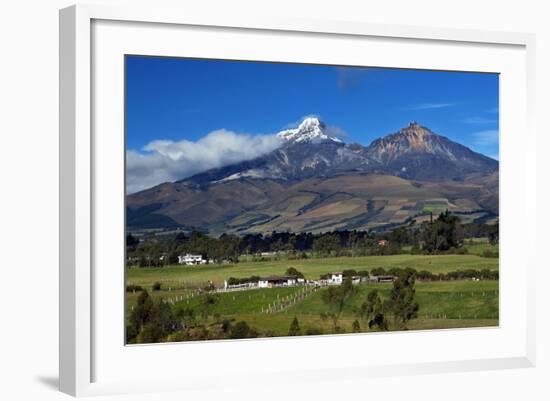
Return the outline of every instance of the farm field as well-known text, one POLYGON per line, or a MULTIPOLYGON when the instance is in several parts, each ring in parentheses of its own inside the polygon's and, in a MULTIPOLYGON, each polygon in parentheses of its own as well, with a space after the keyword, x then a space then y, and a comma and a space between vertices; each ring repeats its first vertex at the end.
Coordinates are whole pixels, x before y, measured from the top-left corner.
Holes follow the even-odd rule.
MULTIPOLYGON (((358 319, 361 332, 369 332, 368 322, 360 319, 356 312, 372 289, 376 289, 382 301, 388 299, 393 283, 363 283, 356 286, 353 295, 347 300, 337 321, 337 330, 333 320, 326 316, 332 310, 323 300, 323 294, 328 288, 297 287, 257 288, 224 292, 208 293, 216 300, 210 304, 205 301, 206 294, 200 290, 209 283, 220 289, 229 277, 242 278, 253 276, 263 276, 284 275, 288 267, 293 267, 304 274, 307 279, 318 279, 322 274, 349 269, 362 270, 401 268, 411 267, 418 271, 426 270, 435 274, 467 269, 482 270, 498 270, 498 258, 480 257, 481 253, 488 249, 498 252, 498 246, 493 246, 485 241, 476 241, 470 245, 477 254, 455 255, 412 255, 408 254, 381 256, 320 258, 290 260, 285 258, 262 261, 243 261, 237 264, 210 264, 199 266, 171 266, 160 268, 127 268, 127 285, 140 286, 147 290, 154 301, 168 302, 176 313, 192 313, 203 325, 219 324, 223 321, 244 322, 264 336, 287 336, 294 317, 298 319, 301 334, 328 334, 353 332, 353 324, 358 319), (155 283, 160 289, 152 290, 155 283)), ((416 281, 415 285, 416 292, 415 299, 419 304, 418 317, 407 322, 407 329, 412 330, 499 326, 499 280, 416 281)), ((130 316, 141 291, 126 291, 126 317, 130 316)), ((399 330, 390 323, 390 330, 399 330)))
MULTIPOLYGON (((417 255, 404 254, 400 255, 353 257, 316 258, 291 260, 286 259, 257 262, 243 262, 236 264, 217 264, 197 266, 182 266, 178 265, 159 268, 131 268, 127 270, 127 285, 139 285, 149 290, 154 282, 161 282, 163 287, 182 288, 190 288, 204 286, 211 280, 216 286, 222 286, 224 281, 230 277, 240 278, 254 276, 282 275, 290 267, 294 267, 304 274, 307 279, 318 279, 320 275, 334 271, 341 271, 346 269, 367 270, 381 267, 385 269, 410 267, 419 271, 426 270, 435 273, 445 273, 458 270, 471 269, 481 270, 483 269, 498 270, 498 258, 484 258, 474 254, 462 255, 417 255)), ((481 243, 480 247, 486 246, 481 243)))
POLYGON ((484 251, 499 252, 499 245, 497 244, 493 245, 489 243, 489 241, 485 238, 477 238, 470 241, 473 243, 467 242, 465 245, 466 249, 467 249, 469 254, 476 255, 482 255, 484 251))
MULTIPOLYGON (((266 313, 267 309, 272 305, 287 301, 304 292, 304 287, 290 287, 288 288, 256 289, 244 291, 238 291, 216 294, 218 301, 208 309, 209 320, 212 324, 221 317, 234 321, 244 321, 256 329, 274 336, 286 336, 293 317, 298 319, 302 332, 333 333, 332 320, 322 319, 320 315, 331 311, 322 300, 322 293, 328 289, 322 288, 296 300, 294 304, 278 312, 266 313)), ((498 281, 477 281, 464 280, 454 281, 416 282, 416 298, 419 304, 418 318, 409 322, 408 329, 425 329, 493 326, 498 325, 498 312, 499 296, 498 281)), ((355 294, 346 303, 338 323, 344 332, 351 333, 353 321, 357 319, 355 312, 366 298, 369 290, 377 289, 382 299, 386 299, 392 287, 392 283, 370 284, 357 285, 355 294)), ((181 308, 193 310, 198 316, 202 311, 202 295, 186 298, 190 294, 176 295, 178 291, 156 291, 153 296, 172 300, 176 309, 181 308)), ((135 302, 134 294, 129 294, 127 299, 129 307, 135 302)), ((366 331, 366 322, 362 322, 362 331, 366 331)))

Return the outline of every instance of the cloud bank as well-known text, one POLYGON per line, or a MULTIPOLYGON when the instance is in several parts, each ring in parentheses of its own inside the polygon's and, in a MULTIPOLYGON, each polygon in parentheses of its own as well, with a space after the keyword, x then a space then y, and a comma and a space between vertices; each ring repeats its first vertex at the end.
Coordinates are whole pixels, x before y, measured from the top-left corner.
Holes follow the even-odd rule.
POLYGON ((498 122, 498 120, 494 118, 490 118, 475 116, 473 117, 469 117, 462 120, 462 122, 469 124, 493 124, 498 122))
POLYGON ((499 130, 485 130, 483 131, 477 132, 473 134, 473 139, 474 145, 479 146, 486 146, 497 145, 499 142, 499 130))
POLYGON ((410 110, 427 110, 445 108, 452 107, 456 105, 453 103, 423 103, 421 104, 413 105, 408 107, 407 109, 410 110))
POLYGON ((472 143, 475 150, 488 156, 496 160, 499 160, 498 148, 499 144, 499 130, 486 130, 477 132, 472 135, 472 143))
POLYGON ((209 169, 223 166, 254 158, 270 152, 281 145, 280 139, 275 135, 253 135, 237 133, 223 129, 212 132, 194 142, 185 140, 178 141, 164 140, 156 140, 147 144, 142 151, 128 150, 126 154, 126 186, 128 195, 161 183, 180 180, 209 169))

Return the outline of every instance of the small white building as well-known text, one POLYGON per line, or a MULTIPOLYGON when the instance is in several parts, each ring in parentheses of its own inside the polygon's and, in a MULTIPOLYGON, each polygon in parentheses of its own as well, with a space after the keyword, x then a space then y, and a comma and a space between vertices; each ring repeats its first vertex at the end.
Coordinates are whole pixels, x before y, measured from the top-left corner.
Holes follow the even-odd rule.
POLYGON ((329 273, 329 283, 332 284, 342 284, 343 280, 343 273, 341 272, 331 272, 333 273, 329 273))
POLYGON ((178 262, 179 264, 192 265, 199 265, 206 264, 207 260, 202 257, 202 255, 198 254, 191 254, 187 253, 187 254, 178 256, 178 262))
POLYGON ((386 283, 393 282, 396 278, 395 276, 391 275, 379 275, 375 276, 370 276, 369 279, 370 282, 381 283, 386 283))
POLYGON ((278 276, 268 277, 261 278, 258 282, 258 288, 264 288, 283 287, 292 286, 296 285, 297 280, 296 277, 290 276, 285 276, 281 277, 278 276))
POLYGON ((226 280, 224 280, 224 288, 225 290, 236 289, 250 288, 254 288, 258 286, 258 282, 248 282, 236 284, 231 284, 226 280))

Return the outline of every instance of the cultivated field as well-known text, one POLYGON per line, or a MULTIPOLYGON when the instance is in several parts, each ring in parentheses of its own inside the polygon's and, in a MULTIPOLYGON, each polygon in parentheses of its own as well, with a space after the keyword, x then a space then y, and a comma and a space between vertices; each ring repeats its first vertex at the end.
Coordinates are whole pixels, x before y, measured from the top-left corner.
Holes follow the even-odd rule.
MULTIPOLYGON (((411 267, 419 270, 427 270, 433 273, 442 273, 464 269, 483 269, 498 270, 498 258, 486 258, 471 254, 467 255, 402 255, 289 260, 275 260, 260 262, 243 262, 238 264, 191 266, 174 266, 162 268, 132 268, 127 271, 127 284, 139 285, 147 289, 153 298, 161 298, 179 308, 194 310, 197 315, 201 313, 204 307, 202 300, 205 295, 199 293, 198 289, 210 281, 220 287, 228 277, 238 277, 281 275, 290 267, 298 269, 309 279, 317 279, 324 273, 348 269, 365 270, 381 267, 386 269, 411 267), (161 290, 151 291, 154 282, 162 283, 161 290)), ((246 321, 251 327, 274 336, 287 336, 290 323, 294 317, 298 319, 302 333, 333 333, 333 321, 320 317, 329 311, 329 307, 322 301, 322 294, 327 288, 307 292, 303 287, 289 287, 228 292, 216 294, 217 302, 208 307, 208 321, 212 323, 220 319, 229 319, 233 321, 246 321)), ((418 318, 408 322, 408 329, 424 329, 493 326, 498 325, 499 286, 497 281, 481 281, 464 280, 460 281, 448 281, 416 282, 416 299, 420 306, 418 318)), ((366 299, 367 293, 373 289, 377 289, 382 299, 387 297, 392 287, 391 283, 377 284, 370 283, 358 285, 354 295, 346 303, 338 323, 344 332, 351 332, 357 309, 366 299)), ((127 292, 127 312, 131 311, 140 292, 127 292)), ((480 242, 475 250, 479 254, 490 245, 480 242)), ((367 331, 367 322, 360 321, 362 331, 367 331)))
MULTIPOLYGON (((329 312, 329 308, 322 300, 321 295, 326 288, 321 289, 297 301, 293 305, 275 313, 266 313, 269 307, 290 300, 304 290, 296 287, 290 288, 256 289, 218 294, 219 301, 209 308, 210 321, 215 322, 217 315, 225 319, 244 320, 250 325, 262 331, 269 331, 275 336, 283 336, 287 334, 291 320, 296 316, 304 333, 309 330, 314 330, 330 333, 332 329, 332 321, 321 319, 321 314, 329 312)), ((416 282, 416 299, 420 306, 418 318, 411 321, 408 327, 414 329, 473 327, 498 325, 498 310, 499 298, 498 281, 464 281, 447 282, 416 282)), ((352 323, 356 318, 355 311, 366 298, 368 291, 376 288, 384 300, 391 289, 391 284, 362 284, 357 287, 357 292, 346 304, 338 324, 348 333, 352 331, 352 323)), ((174 301, 175 308, 191 308, 198 314, 202 312, 201 299, 202 295, 187 298, 188 294, 179 295, 174 291, 155 291, 152 296, 174 301)), ((135 303, 135 295, 128 294, 128 309, 135 303)), ((365 327, 367 323, 361 322, 365 327)))
POLYGON ((154 282, 161 282, 165 287, 170 286, 174 288, 190 288, 203 285, 210 281, 219 286, 223 285, 223 281, 230 277, 240 278, 254 276, 282 275, 290 267, 294 267, 304 274, 307 279, 317 279, 323 274, 330 272, 348 269, 363 270, 370 270, 381 267, 385 269, 410 267, 419 271, 426 270, 435 273, 444 273, 457 270, 472 269, 480 270, 485 269, 498 270, 498 258, 484 258, 477 255, 404 255, 352 257, 324 258, 318 258, 291 260, 285 259, 260 262, 243 262, 236 264, 232 264, 192 266, 182 266, 178 265, 160 268, 132 268, 127 271, 127 284, 141 285, 146 288, 150 288, 154 282))

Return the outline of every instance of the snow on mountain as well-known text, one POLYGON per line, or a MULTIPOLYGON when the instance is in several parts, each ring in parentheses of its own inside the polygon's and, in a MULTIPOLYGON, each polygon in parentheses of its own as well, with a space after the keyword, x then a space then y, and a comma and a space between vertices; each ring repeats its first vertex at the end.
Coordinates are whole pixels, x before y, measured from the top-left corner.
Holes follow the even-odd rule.
POLYGON ((289 230, 306 232, 379 227, 381 222, 399 221, 404 223, 415 216, 416 210, 434 199, 444 199, 448 204, 465 212, 485 213, 483 218, 491 218, 498 215, 498 162, 471 150, 414 122, 394 133, 375 140, 367 147, 360 144, 346 144, 332 135, 318 118, 307 118, 296 128, 280 132, 281 146, 259 157, 209 170, 175 182, 168 182, 127 196, 127 220, 130 226, 139 228, 184 226, 190 228, 203 227, 218 235, 227 231, 239 234, 289 230), (403 207, 395 210, 396 201, 403 207))
POLYGON ((402 178, 432 181, 460 180, 469 174, 483 172, 490 172, 498 170, 498 162, 474 152, 466 147, 434 133, 429 129, 414 122, 396 132, 373 141, 368 147, 358 144, 346 144, 331 134, 331 130, 315 116, 303 120, 297 128, 283 131, 276 135, 281 139, 282 145, 271 152, 254 159, 210 170, 182 180, 190 184, 201 185, 214 184, 243 179, 269 179, 292 182, 314 177, 324 177, 340 175, 377 173, 394 175, 402 178))
POLYGON ((343 141, 330 134, 330 131, 324 123, 317 117, 308 117, 303 120, 297 128, 285 130, 278 133, 277 136, 285 141, 295 143, 318 143, 328 141, 332 141, 340 143, 343 141))

